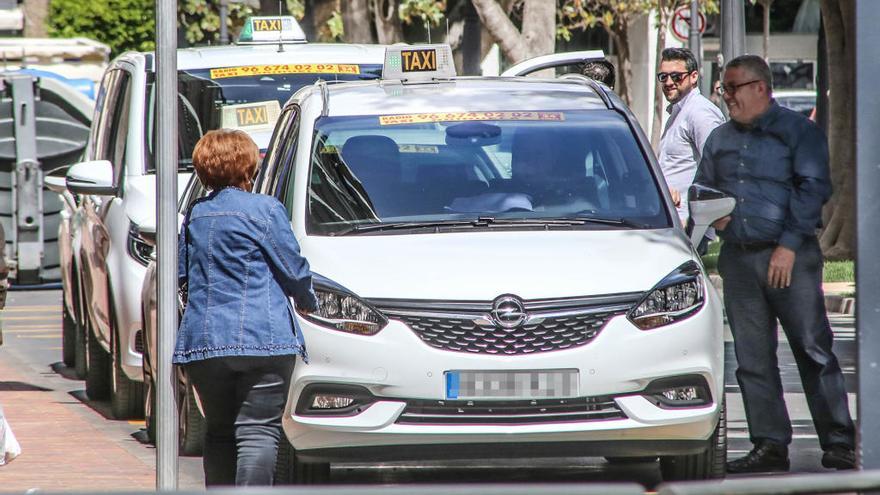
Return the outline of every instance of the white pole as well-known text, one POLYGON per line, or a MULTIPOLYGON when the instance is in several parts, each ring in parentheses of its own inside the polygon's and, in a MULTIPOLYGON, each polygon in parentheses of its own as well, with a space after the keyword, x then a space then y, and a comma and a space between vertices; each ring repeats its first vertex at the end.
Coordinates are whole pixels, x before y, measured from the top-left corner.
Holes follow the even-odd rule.
POLYGON ((156 397, 157 491, 172 491, 178 489, 178 421, 174 377, 171 362, 177 327, 177 177, 178 157, 177 132, 177 0, 156 0, 156 66, 157 152, 156 156, 157 182, 157 245, 158 319, 156 397))

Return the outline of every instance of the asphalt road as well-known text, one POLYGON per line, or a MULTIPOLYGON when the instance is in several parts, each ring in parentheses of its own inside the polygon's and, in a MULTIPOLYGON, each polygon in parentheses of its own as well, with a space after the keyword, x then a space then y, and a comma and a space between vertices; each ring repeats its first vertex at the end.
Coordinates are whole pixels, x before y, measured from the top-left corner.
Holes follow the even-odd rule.
MULTIPOLYGON (((469 461, 434 463, 393 463, 378 465, 343 464, 333 466, 331 477, 334 483, 518 482, 635 481, 651 487, 660 481, 657 463, 613 465, 599 458, 563 458, 558 459, 526 459, 518 461, 469 461)), ((88 405, 96 414, 90 419, 103 432, 125 441, 126 447, 147 463, 155 462, 155 448, 144 442, 143 421, 117 421, 109 419, 109 402, 90 401, 85 395, 83 382, 74 379, 72 372, 61 363, 60 311, 61 292, 57 290, 44 291, 19 291, 10 293, 7 309, 29 307, 38 313, 28 312, 26 317, 12 311, 2 313, 5 341, 0 360, 5 354, 26 365, 26 375, 44 380, 48 377, 55 388, 88 405)), ((782 336, 780 342, 780 364, 787 402, 795 430, 794 440, 790 450, 793 472, 826 472, 820 465, 821 452, 809 415, 792 355, 782 336)), ((726 339, 727 368, 725 375, 729 424, 729 457, 734 458, 743 455, 751 448, 739 393, 734 376, 735 360, 729 334, 726 339)), ((853 316, 831 315, 835 334, 835 348, 846 376, 851 409, 855 414, 855 368, 856 348, 853 316)), ((198 488, 202 484, 201 462, 200 458, 180 458, 181 488, 198 488)))

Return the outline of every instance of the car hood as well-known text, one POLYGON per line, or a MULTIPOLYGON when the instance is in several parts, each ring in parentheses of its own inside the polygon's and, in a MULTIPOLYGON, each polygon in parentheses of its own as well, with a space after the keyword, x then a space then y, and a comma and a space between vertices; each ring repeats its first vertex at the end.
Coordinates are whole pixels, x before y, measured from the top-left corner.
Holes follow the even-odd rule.
POLYGON ((549 232, 545 231, 521 231, 331 237, 304 237, 301 242, 302 253, 306 256, 313 272, 329 278, 364 298, 380 298, 488 301, 508 292, 526 299, 566 297, 646 291, 681 264, 697 258, 687 240, 680 231, 664 229, 647 231, 618 230, 549 232))
MULTIPOLYGON (((157 179, 154 174, 148 175, 126 177, 127 184, 125 190, 126 197, 125 206, 128 217, 134 224, 145 230, 156 231, 157 179)), ((177 188, 178 198, 175 198, 175 211, 177 208, 178 200, 185 188, 192 174, 186 172, 177 174, 177 188)))

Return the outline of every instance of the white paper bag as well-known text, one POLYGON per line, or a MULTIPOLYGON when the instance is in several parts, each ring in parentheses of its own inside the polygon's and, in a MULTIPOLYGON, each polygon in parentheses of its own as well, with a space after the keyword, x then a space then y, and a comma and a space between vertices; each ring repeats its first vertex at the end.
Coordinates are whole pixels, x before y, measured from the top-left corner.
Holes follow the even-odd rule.
POLYGON ((3 414, 2 408, 0 408, 0 467, 10 462, 21 453, 21 448, 3 414))

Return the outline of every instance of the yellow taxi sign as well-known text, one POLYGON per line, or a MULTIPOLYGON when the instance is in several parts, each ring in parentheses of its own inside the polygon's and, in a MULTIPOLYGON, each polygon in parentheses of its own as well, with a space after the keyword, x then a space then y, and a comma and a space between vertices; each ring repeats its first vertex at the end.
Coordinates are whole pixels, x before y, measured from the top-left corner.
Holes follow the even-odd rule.
POLYGON ((301 42, 306 42, 305 34, 299 24, 293 16, 258 16, 248 18, 243 27, 238 40, 239 44, 258 43, 301 42))
POLYGON ((565 121, 564 113, 560 112, 514 111, 474 111, 472 112, 444 112, 409 114, 389 115, 379 116, 379 124, 384 126, 423 123, 478 121, 558 121, 565 121))
POLYGON ((234 77, 239 77, 269 75, 302 74, 360 74, 360 66, 353 64, 271 64, 267 65, 223 67, 209 70, 211 79, 220 79, 234 77))
POLYGON ((281 113, 280 104, 275 100, 268 101, 233 105, 228 105, 222 108, 221 126, 225 128, 238 129, 243 130, 248 132, 273 128, 281 113))
POLYGON ((427 81, 441 79, 448 79, 456 76, 451 47, 443 44, 435 45, 398 45, 387 47, 384 61, 382 78, 406 81, 427 81))

